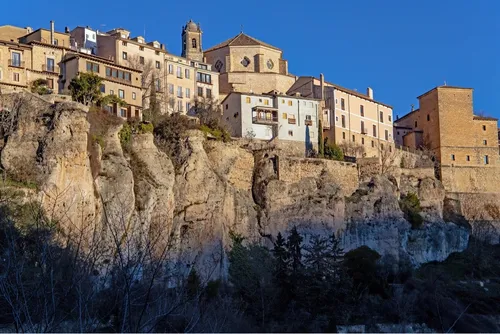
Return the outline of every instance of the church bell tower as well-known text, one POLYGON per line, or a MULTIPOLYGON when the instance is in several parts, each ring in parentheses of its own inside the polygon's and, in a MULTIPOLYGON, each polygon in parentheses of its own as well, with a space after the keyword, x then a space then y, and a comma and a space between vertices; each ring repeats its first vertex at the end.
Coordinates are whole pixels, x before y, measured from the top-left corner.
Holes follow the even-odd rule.
POLYGON ((182 28, 182 56, 188 59, 203 62, 202 39, 202 32, 199 25, 191 20, 182 28))

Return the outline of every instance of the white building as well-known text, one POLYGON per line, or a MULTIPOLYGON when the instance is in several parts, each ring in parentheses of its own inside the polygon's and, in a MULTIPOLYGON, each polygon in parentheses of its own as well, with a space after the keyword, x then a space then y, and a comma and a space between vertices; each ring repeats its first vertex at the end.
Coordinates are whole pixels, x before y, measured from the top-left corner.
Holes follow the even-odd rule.
POLYGON ((236 137, 244 137, 265 140, 269 140, 275 137, 283 141, 289 141, 299 145, 304 145, 305 149, 317 146, 318 138, 318 118, 319 100, 297 96, 293 96, 281 95, 273 93, 260 95, 248 93, 231 92, 221 103, 223 110, 222 120, 227 126, 232 135, 236 137))

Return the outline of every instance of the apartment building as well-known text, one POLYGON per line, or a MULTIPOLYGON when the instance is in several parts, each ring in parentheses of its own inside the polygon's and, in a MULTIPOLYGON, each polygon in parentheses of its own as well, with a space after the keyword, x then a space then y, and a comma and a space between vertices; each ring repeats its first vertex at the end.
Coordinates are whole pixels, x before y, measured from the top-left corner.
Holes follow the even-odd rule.
POLYGON ((50 29, 46 29, 42 28, 36 30, 26 35, 19 38, 19 42, 24 44, 28 44, 33 41, 39 42, 45 44, 53 45, 68 48, 70 47, 70 34, 66 28, 64 33, 55 31, 54 25, 55 25, 54 21, 50 21, 50 29))
MULTIPOLYGON (((149 100, 154 90, 163 112, 176 112, 189 113, 195 101, 196 96, 218 100, 218 73, 212 71, 211 65, 204 63, 196 56, 192 59, 176 56, 168 53, 164 45, 156 41, 148 42, 141 36, 131 38, 129 30, 118 28, 104 33, 96 32, 97 40, 97 55, 115 62, 119 65, 141 70, 141 84, 143 89, 142 104, 146 109, 149 105, 149 100)), ((198 50, 198 46, 201 41, 201 31, 195 36, 191 33, 183 34, 184 43, 190 42, 194 39, 198 50)), ((77 43, 82 43, 82 37, 76 36, 78 31, 74 30, 73 37, 77 43)), ((187 55, 194 55, 190 50, 187 55)))
POLYGON ((269 94, 257 94, 234 92, 230 93, 222 102, 223 113, 222 120, 228 128, 233 137, 248 137, 263 140, 268 140, 276 137, 281 140, 294 143, 306 150, 317 147, 318 137, 318 116, 320 100, 293 96, 281 95, 276 91, 269 94))
POLYGON ((18 42, 20 37, 24 36, 31 33, 33 31, 31 27, 27 27, 23 28, 10 25, 2 25, 4 26, 0 26, 0 40, 3 41, 14 42, 18 42))
MULTIPOLYGON (((0 85, 11 87, 28 88, 32 82, 38 79, 42 79, 46 81, 48 88, 57 93, 60 89, 59 74, 60 74, 59 65, 64 55, 70 49, 57 44, 68 44, 69 39, 67 34, 54 31, 54 24, 51 20, 51 30, 40 29, 30 32, 26 36, 17 37, 22 42, 0 41, 0 85)), ((25 30, 22 28, 9 27, 9 31, 19 32, 25 30)), ((3 35, 8 38, 7 34, 3 35)))
POLYGON ((79 26, 75 28, 70 32, 70 43, 72 48, 89 50, 87 51, 82 51, 93 55, 97 55, 97 34, 98 32, 94 30, 87 26, 85 27, 79 26))
POLYGON ((103 83, 101 87, 101 92, 105 95, 115 95, 126 102, 127 106, 119 106, 115 104, 105 107, 105 109, 114 114, 123 118, 142 118, 142 105, 141 101, 142 91, 140 78, 142 71, 119 65, 112 61, 99 57, 83 53, 78 53, 74 52, 66 55, 61 63, 61 68, 63 89, 68 89, 72 79, 76 77, 81 73, 86 72, 94 73, 103 79, 103 83))
POLYGON ((415 149, 424 147, 433 150, 442 167, 451 166, 494 166, 498 164, 498 122, 496 118, 475 115, 473 111, 473 88, 446 86, 439 86, 418 97, 419 103, 419 109, 414 110, 397 120, 395 131, 399 131, 403 128, 410 129, 406 134, 397 136, 398 144, 415 149))
POLYGON ((312 77, 300 77, 288 91, 288 95, 298 94, 303 97, 311 97, 321 100, 323 134, 329 141, 348 148, 348 155, 352 154, 373 157, 379 156, 381 150, 387 149, 392 151, 394 147, 393 128, 393 107, 373 99, 373 89, 367 88, 367 95, 325 81, 324 76, 321 74, 319 79, 312 77))

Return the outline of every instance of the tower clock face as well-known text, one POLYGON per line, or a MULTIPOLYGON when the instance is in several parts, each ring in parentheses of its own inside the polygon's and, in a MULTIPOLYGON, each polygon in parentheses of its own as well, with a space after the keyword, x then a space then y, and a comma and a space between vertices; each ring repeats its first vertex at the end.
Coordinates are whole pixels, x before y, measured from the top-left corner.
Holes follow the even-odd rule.
POLYGON ((272 60, 270 58, 267 62, 267 66, 270 70, 271 69, 274 67, 274 64, 272 60))

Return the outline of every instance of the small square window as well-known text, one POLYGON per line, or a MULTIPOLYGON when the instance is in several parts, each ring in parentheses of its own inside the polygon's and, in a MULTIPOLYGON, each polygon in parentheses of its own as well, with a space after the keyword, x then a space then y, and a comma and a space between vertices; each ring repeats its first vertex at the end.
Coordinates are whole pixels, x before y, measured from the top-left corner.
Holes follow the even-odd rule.
POLYGON ((282 119, 287 119, 287 113, 282 113, 282 119))
POLYGON ((291 130, 289 130, 288 133, 289 136, 293 136, 293 131, 291 130))
POLYGON ((160 61, 156 61, 156 68, 159 69, 161 68, 161 64, 160 61))
POLYGON ((365 142, 364 138, 361 138, 361 142, 363 146, 365 143, 365 142))
POLYGON ((250 97, 246 97, 246 103, 250 103, 251 102, 251 98, 250 97))
POLYGON ((364 117, 364 106, 362 105, 360 105, 360 116, 364 117))
POLYGON ((454 161, 455 161, 455 155, 453 154, 451 154, 451 160, 454 161))
POLYGON ((341 110, 345 110, 345 102, 344 98, 341 98, 341 110))
POLYGON ((13 73, 13 81, 18 82, 20 81, 20 77, 19 73, 13 73))
POLYGON ((118 94, 119 98, 123 99, 125 96, 124 90, 119 89, 118 92, 118 94))
POLYGON ((485 165, 489 164, 489 159, 488 155, 485 155, 484 158, 484 163, 485 165))
POLYGON ((486 126, 484 125, 482 127, 484 132, 485 130, 486 132, 486 126))
POLYGON ((127 110, 123 108, 120 110, 120 116, 122 117, 126 117, 127 113, 127 110))
POLYGON ((144 51, 144 47, 142 46, 139 47, 140 51, 144 51))
POLYGON ((417 128, 417 121, 415 121, 414 126, 415 124, 415 128, 417 128))
POLYGON ((114 95, 114 90, 110 90, 110 95, 114 95))
POLYGON ((428 113, 427 117, 427 121, 430 121, 430 115, 428 113))
POLYGON ((292 106, 293 105, 293 101, 291 100, 288 101, 288 106, 292 106))
POLYGON ((122 45, 125 46, 127 46, 127 42, 126 41, 122 41, 122 45))
POLYGON ((135 100, 136 100, 136 94, 134 91, 132 94, 132 99, 135 100))
POLYGON ((487 145, 487 140, 483 140, 483 145, 487 145))
POLYGON ((127 52, 122 52, 122 58, 125 60, 127 60, 127 52))
POLYGON ((227 111, 228 108, 228 104, 225 105, 227 111))
POLYGON ((264 100, 264 105, 267 105, 265 106, 269 105, 269 100, 265 99, 267 100, 264 100))
POLYGON ((345 132, 343 132, 342 135, 342 136, 345 141, 346 137, 345 132))
POLYGON ((466 157, 466 161, 470 161, 470 157, 468 154, 466 157))
POLYGON ((390 115, 388 115, 388 121, 391 122, 392 120, 392 116, 390 115))
POLYGON ((352 141, 355 142, 355 135, 352 135, 352 141))

